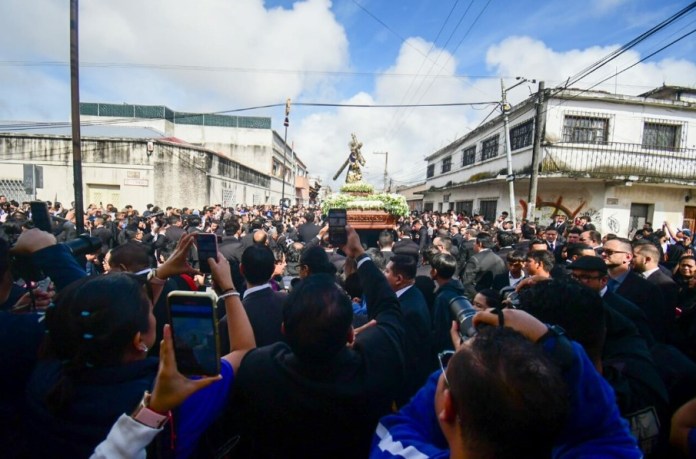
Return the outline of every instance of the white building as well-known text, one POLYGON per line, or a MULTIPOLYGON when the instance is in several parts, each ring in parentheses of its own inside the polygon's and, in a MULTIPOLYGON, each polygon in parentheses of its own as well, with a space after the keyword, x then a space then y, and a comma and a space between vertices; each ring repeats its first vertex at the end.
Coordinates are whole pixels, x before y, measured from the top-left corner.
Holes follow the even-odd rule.
POLYGON ((215 152, 234 161, 271 177, 269 192, 264 194, 260 202, 247 201, 247 204, 257 204, 268 203, 277 205, 282 197, 289 198, 292 204, 306 202, 308 191, 306 181, 307 169, 292 147, 286 144, 281 136, 272 129, 270 117, 253 117, 177 112, 163 106, 151 106, 122 104, 80 103, 81 122, 86 123, 107 123, 122 126, 136 126, 153 129, 162 132, 165 137, 179 139, 215 152))
MULTIPOLYGON (((696 208, 691 201, 696 194, 696 89, 663 87, 639 96, 625 96, 593 91, 547 89, 541 106, 535 94, 509 111, 509 131, 515 190, 515 209, 518 220, 527 217, 533 154, 539 154, 539 174, 535 217, 543 224, 549 223, 552 214, 561 211, 572 217, 588 214, 600 232, 625 236, 648 221, 657 229, 666 220, 676 227, 690 226, 693 231, 696 208), (541 140, 538 152, 534 150, 535 120, 538 110, 541 121, 541 140)), ((450 209, 483 214, 489 220, 510 207, 503 117, 501 115, 427 157, 427 175, 423 208, 441 211, 450 209)))

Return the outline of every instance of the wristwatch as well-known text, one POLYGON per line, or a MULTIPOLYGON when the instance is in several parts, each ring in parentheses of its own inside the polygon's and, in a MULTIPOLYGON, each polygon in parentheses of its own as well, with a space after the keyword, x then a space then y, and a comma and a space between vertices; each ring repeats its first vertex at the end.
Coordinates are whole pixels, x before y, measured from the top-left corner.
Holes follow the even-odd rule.
POLYGON ((152 410, 149 407, 151 396, 150 391, 145 391, 143 398, 138 406, 131 415, 132 418, 138 422, 148 427, 155 429, 161 429, 169 419, 171 413, 162 414, 152 410))

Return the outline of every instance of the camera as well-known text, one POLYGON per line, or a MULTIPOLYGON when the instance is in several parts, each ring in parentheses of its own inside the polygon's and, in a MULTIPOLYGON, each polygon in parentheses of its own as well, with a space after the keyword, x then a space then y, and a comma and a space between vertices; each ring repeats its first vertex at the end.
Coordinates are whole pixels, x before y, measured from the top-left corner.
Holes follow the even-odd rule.
POLYGON ((504 287, 500 292, 503 306, 514 309, 518 309, 520 304, 519 292, 517 292, 515 287, 504 287))
POLYGON ((459 324, 459 333, 462 340, 467 340, 473 337, 477 334, 477 330, 473 323, 473 318, 477 311, 465 296, 458 296, 449 301, 449 305, 451 313, 459 324))

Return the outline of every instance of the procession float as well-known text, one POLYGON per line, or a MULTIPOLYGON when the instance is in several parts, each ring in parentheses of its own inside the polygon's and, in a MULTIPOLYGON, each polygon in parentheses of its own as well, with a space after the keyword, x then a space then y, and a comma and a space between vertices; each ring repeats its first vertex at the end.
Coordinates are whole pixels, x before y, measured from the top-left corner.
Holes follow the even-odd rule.
POLYGON ((373 186, 362 181, 362 168, 365 164, 365 159, 361 152, 362 143, 358 141, 356 135, 352 134, 352 139, 349 144, 350 150, 349 156, 332 179, 337 179, 348 166, 345 182, 340 189, 340 193, 333 194, 322 201, 322 213, 327 214, 329 209, 336 208, 346 209, 348 224, 357 230, 374 230, 393 229, 400 217, 406 217, 409 213, 408 205, 404 197, 397 194, 381 193, 375 195, 373 186))

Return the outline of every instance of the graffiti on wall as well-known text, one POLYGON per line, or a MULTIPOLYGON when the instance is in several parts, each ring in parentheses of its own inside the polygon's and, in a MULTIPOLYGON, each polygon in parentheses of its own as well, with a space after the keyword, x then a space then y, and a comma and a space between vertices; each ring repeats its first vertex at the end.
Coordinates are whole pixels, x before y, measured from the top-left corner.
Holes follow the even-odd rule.
POLYGON ((607 227, 612 233, 616 234, 620 233, 620 229, 621 229, 619 221, 616 219, 614 215, 612 215, 607 218, 605 223, 607 227))
MULTIPOLYGON (((537 196, 536 207, 541 214, 541 218, 544 219, 548 218, 550 220, 554 219, 560 212, 567 216, 568 220, 572 221, 577 217, 579 217, 580 212, 587 203, 583 200, 575 209, 571 209, 563 204, 563 196, 558 196, 555 201, 545 201, 541 196, 537 196)), ((519 202, 522 209, 522 218, 526 220, 528 212, 528 203, 524 200, 520 200, 519 202)))

